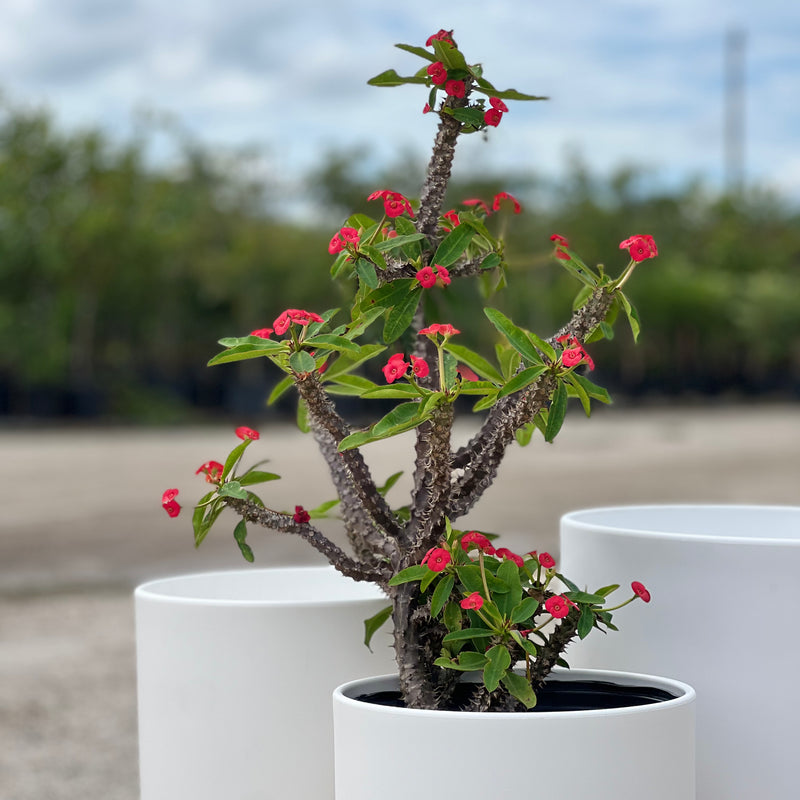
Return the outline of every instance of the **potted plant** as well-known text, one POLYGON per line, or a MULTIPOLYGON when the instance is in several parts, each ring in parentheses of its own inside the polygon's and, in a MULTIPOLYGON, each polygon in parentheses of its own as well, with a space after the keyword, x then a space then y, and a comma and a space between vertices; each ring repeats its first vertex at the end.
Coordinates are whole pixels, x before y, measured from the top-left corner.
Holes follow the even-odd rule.
MULTIPOLYGON (((503 772, 503 789, 530 787, 530 768, 540 758, 553 765, 551 779, 536 777, 537 789, 559 788, 565 796, 582 796, 586 775, 605 776, 591 782, 592 797, 693 798, 693 690, 681 683, 626 674, 579 674, 581 691, 613 694, 615 699, 576 701, 570 674, 553 673, 569 644, 596 631, 614 630, 613 611, 635 600, 649 600, 647 588, 633 580, 631 596, 612 606, 613 583, 588 589, 571 582, 546 552, 515 553, 495 544, 493 533, 456 527, 491 485, 508 446, 528 443, 536 433, 552 443, 563 424, 569 398, 576 398, 588 415, 593 401, 608 402, 608 394, 583 374, 594 367, 587 345, 610 334, 615 318, 625 316, 636 338, 639 319, 623 288, 639 263, 658 255, 652 236, 635 234, 620 244, 628 259, 618 276, 585 264, 562 235, 552 235, 554 260, 581 285, 572 316, 546 340, 491 306, 485 309, 486 334, 500 335, 493 360, 460 343, 460 331, 439 308, 453 281, 474 279, 488 295, 505 285, 508 269, 495 218, 522 211, 516 198, 504 191, 487 200, 469 198, 451 210, 444 203, 458 137, 499 126, 509 111, 507 102, 544 99, 512 90, 497 90, 484 76, 480 65, 468 63, 449 31, 440 30, 422 46, 397 45, 425 62, 411 77, 388 70, 369 81, 376 86, 420 85, 428 96, 424 110, 440 120, 418 203, 388 188, 370 194, 377 213, 350 216, 330 240, 333 279, 344 282, 352 296, 347 308, 315 311, 288 308, 268 327, 221 341, 223 349, 209 364, 263 357, 284 374, 271 399, 294 387, 298 394, 301 424, 316 438, 339 498, 309 512, 295 499, 256 495, 254 487, 276 476, 243 464, 259 434, 245 427, 237 430, 240 441, 225 460, 200 467, 212 487, 194 508, 193 523, 198 545, 226 509, 240 517, 233 535, 249 561, 248 525, 302 537, 346 577, 380 586, 389 604, 366 622, 366 643, 383 624, 390 621, 398 674, 373 685, 340 687, 335 696, 337 796, 345 799, 406 797, 414 785, 464 798, 477 797, 475 772, 465 769, 458 782, 445 764, 418 774, 420 742, 430 739, 417 721, 444 737, 439 725, 454 719, 466 733, 447 741, 487 743, 482 725, 516 770, 503 772), (373 442, 414 430, 415 465, 410 499, 397 507, 386 495, 396 476, 373 477, 361 451, 373 442), (395 404, 369 427, 352 427, 336 408, 337 394, 395 404), (485 417, 471 441, 456 448, 451 438, 454 421, 466 400, 485 417), (312 520, 337 513, 347 531, 350 553, 335 545, 312 520), (397 709, 361 696, 390 690, 397 709), (569 751, 563 766, 552 759, 558 749, 569 751), (507 748, 514 738, 524 748, 519 757, 507 748), (656 697, 643 698, 642 686, 653 688, 656 697), (509 733, 498 732, 497 725, 513 725, 509 733)), ((162 497, 168 514, 179 513, 178 490, 170 489, 162 497)), ((502 765, 489 761, 491 776, 502 765)))

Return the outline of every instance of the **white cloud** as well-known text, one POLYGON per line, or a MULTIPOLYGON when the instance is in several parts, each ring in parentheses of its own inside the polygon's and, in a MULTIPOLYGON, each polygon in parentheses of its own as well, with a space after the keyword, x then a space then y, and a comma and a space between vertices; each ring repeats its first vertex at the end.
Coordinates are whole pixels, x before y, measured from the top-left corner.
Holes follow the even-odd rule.
MULTIPOLYGON (((781 181, 778 162, 791 163, 800 131, 796 99, 800 80, 799 19, 792 6, 780 0, 677 0, 605 0, 601 5, 583 2, 537 3, 532 0, 468 0, 431 6, 429 0, 407 0, 397 7, 356 0, 259 0, 188 0, 167 4, 160 0, 5 0, 0 9, 0 84, 14 99, 51 103, 66 124, 97 124, 115 132, 127 129, 130 112, 140 105, 171 110, 196 136, 216 142, 265 144, 285 168, 302 169, 313 163, 320 150, 372 140, 380 154, 410 146, 427 153, 433 122, 419 114, 426 96, 412 87, 383 91, 365 86, 365 79, 391 65, 407 73, 420 65, 413 57, 390 47, 397 41, 423 43, 428 34, 456 19, 456 37, 466 55, 481 59, 493 83, 552 96, 549 104, 516 104, 487 147, 467 143, 467 159, 510 166, 524 162, 540 172, 557 168, 567 143, 580 149, 590 163, 606 169, 625 161, 656 165, 672 174, 702 173, 717 179, 722 171, 723 39, 730 25, 747 30, 747 169, 751 178, 781 181)), ((796 192, 797 180, 785 184, 796 192)))

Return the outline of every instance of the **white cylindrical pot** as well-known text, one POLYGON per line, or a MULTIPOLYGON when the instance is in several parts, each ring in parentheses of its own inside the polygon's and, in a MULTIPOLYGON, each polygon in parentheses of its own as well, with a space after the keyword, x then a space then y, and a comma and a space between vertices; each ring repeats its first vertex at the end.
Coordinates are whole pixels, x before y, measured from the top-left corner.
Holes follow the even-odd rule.
POLYGON ((373 654, 363 645, 364 621, 389 603, 377 586, 350 580, 329 567, 298 567, 194 574, 154 581, 138 587, 135 593, 141 800, 219 800, 224 797, 239 800, 325 800, 333 797, 333 753, 330 699, 333 688, 345 680, 394 668, 389 636, 380 632, 372 639, 373 654))
POLYGON ((651 705, 615 709, 502 713, 415 710, 383 706, 357 699, 360 695, 398 688, 396 675, 351 682, 336 689, 333 700, 337 800, 407 800, 416 796, 465 799, 546 797, 570 800, 692 800, 695 796, 694 771, 694 690, 677 681, 627 673, 571 670, 552 674, 555 681, 595 680, 661 688, 673 697, 651 705))
POLYGON ((637 601, 616 613, 614 620, 621 631, 592 636, 571 646, 566 655, 572 667, 619 668, 673 675, 691 684, 697 691, 697 756, 698 800, 753 800, 794 797, 798 794, 795 758, 797 721, 800 717, 800 642, 795 632, 800 613, 800 507, 699 506, 650 506, 590 509, 566 514, 561 521, 561 570, 571 580, 590 589, 614 582, 624 585, 616 594, 623 595, 631 580, 642 581, 653 596, 649 606, 637 601))

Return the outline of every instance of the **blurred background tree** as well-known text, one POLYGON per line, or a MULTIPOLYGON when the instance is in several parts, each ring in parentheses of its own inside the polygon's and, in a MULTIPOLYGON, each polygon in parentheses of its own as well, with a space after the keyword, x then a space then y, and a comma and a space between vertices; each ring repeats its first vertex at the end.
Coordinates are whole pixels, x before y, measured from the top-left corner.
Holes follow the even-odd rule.
MULTIPOLYGON (((336 305, 326 243, 351 210, 370 210, 365 197, 376 188, 393 188, 414 196, 423 166, 412 154, 401 153, 394 164, 370 169, 367 148, 326 153, 301 185, 286 187, 270 174, 257 152, 217 152, 169 128, 180 157, 156 167, 146 159, 150 138, 164 132, 159 123, 144 124, 134 140, 119 146, 97 130, 63 133, 46 113, 4 105, 0 111, 0 413, 6 417, 85 417, 146 422, 199 419, 211 413, 257 413, 277 377, 255 361, 205 369, 219 338, 266 326, 287 306, 322 310, 336 305), (305 214, 286 216, 286 192, 305 214)), ((575 251, 615 273, 625 261, 616 244, 633 233, 651 233, 659 244, 660 258, 640 266, 630 289, 646 331, 636 348, 624 333, 590 348, 598 366, 597 379, 620 398, 798 396, 800 392, 800 213, 781 197, 757 189, 719 197, 697 182, 670 192, 647 191, 647 174, 627 167, 601 179, 575 158, 565 179, 556 186, 531 173, 460 178, 451 187, 451 205, 466 197, 490 198, 497 190, 511 191, 525 204, 525 215, 492 218, 492 224, 507 225, 510 291, 491 299, 517 322, 547 335, 560 325, 577 286, 551 259, 550 233, 566 235, 575 251)), ((480 313, 481 298, 469 297, 456 285, 435 295, 448 322, 480 313)), ((488 341, 468 343, 490 351, 488 341)))

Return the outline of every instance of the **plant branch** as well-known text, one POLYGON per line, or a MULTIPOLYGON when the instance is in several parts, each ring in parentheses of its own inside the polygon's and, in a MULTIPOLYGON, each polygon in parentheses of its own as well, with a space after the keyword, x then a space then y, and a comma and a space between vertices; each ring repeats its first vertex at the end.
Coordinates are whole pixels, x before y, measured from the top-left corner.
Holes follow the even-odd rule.
POLYGON ((359 581, 372 581, 386 589, 392 573, 389 565, 378 563, 371 565, 365 564, 352 558, 326 537, 317 529, 308 523, 297 523, 292 515, 281 513, 257 504, 250 500, 226 497, 224 502, 241 517, 245 520, 275 531, 297 535, 319 552, 342 574, 359 581))

